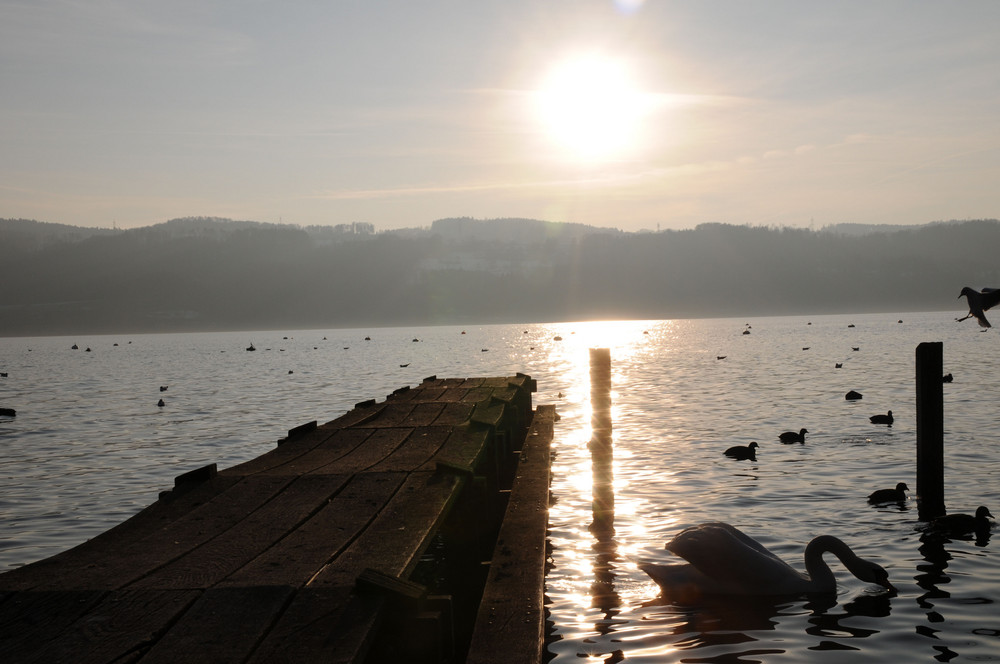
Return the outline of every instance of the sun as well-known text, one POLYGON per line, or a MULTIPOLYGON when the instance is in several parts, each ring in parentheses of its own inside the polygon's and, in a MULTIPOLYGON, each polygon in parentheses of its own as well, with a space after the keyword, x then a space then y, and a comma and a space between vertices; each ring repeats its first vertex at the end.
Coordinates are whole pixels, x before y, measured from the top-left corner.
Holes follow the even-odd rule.
POLYGON ((625 61, 600 54, 587 54, 566 59, 554 64, 545 75, 536 95, 537 112, 543 129, 548 137, 568 153, 571 158, 593 161, 617 158, 636 147, 641 121, 647 110, 645 97, 635 82, 632 72, 625 61))

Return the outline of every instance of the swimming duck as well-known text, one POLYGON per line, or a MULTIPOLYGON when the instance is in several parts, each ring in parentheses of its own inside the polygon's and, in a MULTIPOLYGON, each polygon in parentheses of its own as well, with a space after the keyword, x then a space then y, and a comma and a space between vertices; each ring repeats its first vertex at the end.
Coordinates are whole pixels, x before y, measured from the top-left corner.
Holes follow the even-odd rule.
POLYGON ((886 424, 891 426, 894 420, 891 409, 885 414, 880 414, 874 415, 869 418, 871 423, 876 424, 886 424))
POLYGON ((757 442, 754 441, 745 446, 734 446, 729 448, 724 451, 724 455, 735 459, 756 461, 756 451, 759 446, 757 442))
POLYGON ((694 597, 704 594, 777 595, 812 593, 830 593, 836 591, 836 578, 822 556, 830 551, 859 579, 880 585, 894 592, 885 569, 875 563, 859 557, 842 540, 830 535, 820 535, 808 543, 804 553, 806 574, 799 572, 780 559, 760 543, 733 526, 719 522, 710 522, 684 529, 665 545, 665 549, 683 558, 688 564, 662 564, 646 563, 638 565, 667 593, 689 594, 694 597))
POLYGON ((809 431, 803 427, 799 432, 789 431, 779 434, 779 440, 783 443, 805 443, 805 435, 809 431))
POLYGON ((933 519, 928 526, 928 530, 939 534, 958 537, 972 533, 979 535, 989 533, 992 525, 990 519, 994 518, 989 509, 984 506, 979 506, 976 510, 975 516, 961 513, 944 515, 933 519))
POLYGON ((907 484, 900 481, 894 489, 880 489, 873 492, 868 496, 868 502, 873 504, 895 502, 904 502, 906 498, 905 492, 909 490, 907 484))

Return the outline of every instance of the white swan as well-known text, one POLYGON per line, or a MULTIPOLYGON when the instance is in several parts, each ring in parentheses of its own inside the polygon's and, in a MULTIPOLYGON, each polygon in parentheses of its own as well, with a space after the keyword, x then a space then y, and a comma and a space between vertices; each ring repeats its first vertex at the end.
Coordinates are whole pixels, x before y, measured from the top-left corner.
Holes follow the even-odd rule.
POLYGON ((638 566, 669 594, 692 597, 708 594, 769 595, 836 592, 836 580, 832 571, 823 559, 823 553, 831 552, 859 579, 896 591, 889 581, 887 572, 877 564, 858 557, 841 539, 824 534, 813 539, 805 549, 806 575, 792 568, 755 540, 731 525, 719 522, 711 522, 688 528, 677 534, 664 548, 691 563, 668 565, 645 563, 638 566))

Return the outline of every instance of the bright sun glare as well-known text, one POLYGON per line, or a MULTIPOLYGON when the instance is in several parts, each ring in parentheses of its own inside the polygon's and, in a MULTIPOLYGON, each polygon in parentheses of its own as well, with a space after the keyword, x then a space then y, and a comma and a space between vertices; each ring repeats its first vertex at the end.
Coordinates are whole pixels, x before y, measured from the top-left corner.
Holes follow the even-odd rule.
POLYGON ((538 113, 547 135, 576 158, 591 161, 616 158, 636 146, 639 123, 646 112, 646 97, 637 86, 630 69, 624 61, 607 56, 592 54, 568 59, 554 65, 546 75, 536 97, 538 113))

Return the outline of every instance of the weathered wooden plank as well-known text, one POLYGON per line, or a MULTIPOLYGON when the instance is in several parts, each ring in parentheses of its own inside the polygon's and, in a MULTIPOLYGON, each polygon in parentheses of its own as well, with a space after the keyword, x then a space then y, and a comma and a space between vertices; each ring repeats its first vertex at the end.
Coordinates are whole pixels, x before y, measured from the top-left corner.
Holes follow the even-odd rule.
POLYGON ((414 404, 396 399, 385 403, 383 407, 375 417, 368 419, 356 426, 360 427, 371 427, 378 428, 402 426, 414 408, 414 404))
POLYGON ((449 473, 411 473, 400 490, 365 531, 312 580, 310 586, 351 585, 363 570, 369 567, 390 576, 407 577, 412 571, 435 531, 446 515, 465 480, 449 473))
POLYGON ((462 427, 452 429, 451 434, 435 455, 418 470, 431 471, 439 464, 444 464, 467 469, 471 472, 477 471, 486 459, 485 455, 491 435, 488 429, 462 427))
POLYGON ((466 389, 473 389, 483 387, 488 378, 482 377, 471 377, 459 380, 456 386, 466 389))
POLYGON ((309 473, 319 468, 332 464, 366 444, 367 439, 372 435, 374 429, 343 429, 336 432, 321 445, 282 463, 272 465, 267 468, 262 468, 259 472, 268 474, 287 475, 295 475, 309 473))
POLYGON ((178 589, 211 587, 245 565, 308 519, 349 481, 350 475, 315 475, 299 477, 272 499, 214 538, 133 584, 132 588, 178 589))
POLYGON ((288 608, 251 657, 248 664, 300 664, 304 662, 322 662, 326 664, 362 664, 376 634, 380 621, 384 598, 376 594, 355 594, 352 587, 334 587, 299 589, 288 608))
POLYGON ((399 489, 406 477, 406 473, 365 473, 354 476, 346 486, 314 515, 286 537, 222 581, 219 586, 285 585, 303 586, 358 535, 399 489))
POLYGON ((14 593, 0 605, 0 661, 7 663, 41 661, 35 655, 39 648, 56 638, 100 600, 106 594, 101 591, 29 591, 14 593))
POLYGON ((472 403, 474 404, 489 399, 492 392, 492 388, 476 387, 472 387, 467 390, 461 400, 466 403, 472 403))
POLYGON ((109 593, 80 619, 43 647, 32 650, 32 662, 72 662, 76 664, 104 664, 138 659, 201 594, 199 590, 173 591, 133 591, 128 590, 109 593))
POLYGON ((434 425, 451 426, 458 426, 468 422, 474 407, 470 404, 457 401, 450 403, 446 403, 443 409, 434 422, 434 425))
POLYGON ((436 402, 429 402, 427 403, 417 402, 408 416, 403 420, 402 425, 405 426, 418 427, 431 425, 439 416, 444 408, 444 404, 436 402))
POLYGON ((314 474, 352 472, 360 472, 372 467, 394 452, 398 447, 404 443, 412 432, 412 428, 378 428, 371 431, 371 435, 365 440, 364 444, 357 447, 352 452, 315 469, 308 472, 314 474))
POLYGON ((435 426, 423 426, 413 429, 404 444, 400 445, 393 453, 378 463, 372 466, 370 470, 374 472, 399 471, 413 471, 425 464, 435 455, 447 439, 451 431, 451 427, 435 426))
POLYGON ((496 544, 467 659, 467 664, 505 664, 510 661, 510 644, 518 644, 520 661, 529 664, 540 663, 545 633, 543 598, 545 558, 545 536, 548 514, 550 467, 550 449, 555 418, 554 407, 538 406, 521 452, 509 503, 496 544))
POLYGON ((123 587, 149 574, 228 529, 268 501, 295 478, 289 477, 258 475, 249 477, 145 538, 117 543, 110 539, 106 544, 108 548, 103 556, 94 555, 84 567, 62 565, 51 569, 51 576, 39 585, 38 589, 115 589, 123 587), (116 552, 114 556, 107 556, 107 550, 116 552))
POLYGON ((188 514, 194 509, 234 486, 241 477, 217 477, 188 492, 167 501, 161 500, 155 502, 129 519, 109 530, 73 548, 61 553, 0 575, 0 590, 26 590, 46 584, 51 588, 53 576, 66 569, 83 569, 106 557, 109 550, 113 550, 123 542, 136 541, 147 537, 188 514))
POLYGON ((406 400, 414 402, 438 402, 446 399, 448 394, 452 391, 446 387, 440 386, 430 386, 422 385, 418 388, 410 391, 406 400))
POLYGON ((275 622, 293 595, 293 589, 286 587, 254 587, 209 589, 192 606, 159 640, 142 659, 142 664, 176 664, 181 661, 187 664, 218 664, 224 662, 243 662, 275 622))
POLYGON ((352 444, 358 444, 357 436, 358 430, 333 427, 322 425, 314 431, 290 441, 256 458, 221 471, 222 476, 230 475, 245 476, 263 472, 283 472, 278 470, 314 453, 318 450, 324 450, 327 454, 346 453, 352 444))
POLYGON ((481 401, 476 403, 474 410, 470 417, 471 422, 484 425, 495 428, 499 427, 504 418, 506 409, 503 403, 499 402, 493 403, 489 401, 481 401))

